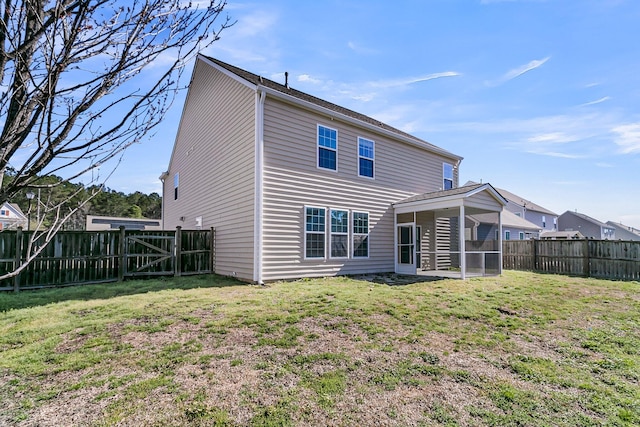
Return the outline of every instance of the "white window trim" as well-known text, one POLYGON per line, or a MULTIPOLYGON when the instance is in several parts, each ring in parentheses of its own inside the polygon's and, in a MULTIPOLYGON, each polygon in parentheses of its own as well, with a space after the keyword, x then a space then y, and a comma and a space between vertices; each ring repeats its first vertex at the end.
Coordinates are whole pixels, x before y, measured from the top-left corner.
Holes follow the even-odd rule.
POLYGON ((327 260, 327 208, 318 206, 305 205, 303 209, 303 215, 302 217, 304 233, 303 252, 303 260, 327 260), (319 232, 307 231, 307 224, 306 220, 308 208, 313 209, 320 209, 324 210, 325 214, 324 216, 325 222, 324 232, 322 233, 324 236, 324 253, 322 257, 307 257, 307 234, 322 234, 319 232))
POLYGON ((334 172, 338 173, 338 165, 339 151, 338 153, 339 145, 339 134, 338 130, 328 126, 318 123, 317 126, 315 138, 316 154, 316 168, 320 170, 334 172), (336 146, 335 150, 328 147, 320 146, 319 141, 319 131, 320 127, 326 128, 332 130, 336 132, 336 146), (325 150, 335 151, 336 157, 336 168, 332 169, 321 167, 319 163, 319 158, 320 148, 327 149, 325 150))
POLYGON ((376 164, 375 160, 376 154, 375 146, 376 144, 374 140, 367 138, 358 136, 357 141, 357 147, 358 169, 358 176, 367 179, 374 180, 376 175, 376 164), (362 175, 360 168, 360 158, 371 160, 373 164, 373 176, 369 177, 369 176, 362 175), (369 158, 362 155, 361 157, 359 148, 361 139, 372 143, 373 157, 369 158))
POLYGON ((504 230, 504 240, 511 240, 511 231, 509 230, 504 230), (508 239, 507 237, 508 235, 508 239))
POLYGON ((371 223, 371 217, 370 212, 364 211, 352 210, 351 213, 351 244, 352 248, 350 254, 353 259, 369 259, 371 250, 371 239, 370 235, 371 223), (355 246, 353 243, 353 241, 356 236, 366 236, 369 238, 367 239, 368 245, 367 256, 355 256, 355 246), (367 225, 368 225, 366 234, 360 233, 355 233, 353 223, 353 219, 356 213, 363 214, 367 214, 367 225))
POLYGON ((328 246, 328 255, 330 259, 349 259, 351 254, 351 243, 350 228, 352 215, 349 209, 335 208, 329 208, 328 210, 329 214, 327 224, 328 222, 329 245, 328 246), (342 211, 347 213, 347 233, 338 232, 334 233, 331 229, 332 224, 331 221, 331 211, 342 211), (347 236, 347 255, 343 257, 336 257, 332 256, 332 250, 333 236, 335 235, 347 236))
POLYGON ((525 240, 525 233, 523 232, 519 232, 519 240, 525 240))
POLYGON ((445 184, 445 180, 450 180, 451 182, 451 189, 455 188, 455 176, 454 165, 450 163, 444 162, 443 161, 442 174, 442 182, 443 186, 442 189, 445 190, 446 188, 445 184), (447 165, 451 167, 451 175, 452 175, 450 179, 445 176, 445 169, 447 165))

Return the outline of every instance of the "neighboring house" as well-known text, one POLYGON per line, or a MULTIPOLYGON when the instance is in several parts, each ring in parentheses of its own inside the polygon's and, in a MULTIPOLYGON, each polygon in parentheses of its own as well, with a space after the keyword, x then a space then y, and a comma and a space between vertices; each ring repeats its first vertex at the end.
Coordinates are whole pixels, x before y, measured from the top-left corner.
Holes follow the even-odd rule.
POLYGON ((558 225, 557 223, 558 215, 552 211, 529 200, 523 198, 507 190, 495 187, 496 189, 508 202, 505 210, 509 211, 531 223, 535 224, 541 232, 558 230, 558 225))
POLYGON ((579 231, 549 231, 541 234, 540 237, 541 240, 571 240, 586 239, 579 231))
MULTIPOLYGON (((259 283, 280 279, 383 272, 415 273, 437 269, 455 271, 462 277, 487 257, 494 257, 502 245, 492 245, 493 253, 477 252, 466 257, 466 215, 494 212, 497 224, 505 201, 488 183, 458 188, 458 173, 461 157, 374 119, 293 89, 287 83, 281 84, 209 57, 198 55, 168 168, 160 177, 163 183, 163 228, 216 228, 216 272, 259 283)), ((493 262, 491 272, 501 272, 500 261, 493 262)))
POLYGON ((142 230, 161 230, 162 228, 161 220, 156 219, 138 218, 114 217, 103 216, 87 215, 86 218, 86 225, 85 229, 88 231, 93 231, 119 229, 123 225, 125 229, 142 230))
POLYGON ((579 231, 585 238, 601 240, 611 240, 616 239, 615 228, 588 216, 574 211, 567 211, 558 217, 558 225, 559 231, 579 231))
POLYGON ((640 230, 633 227, 611 221, 607 221, 607 223, 605 223, 615 229, 615 233, 616 239, 622 240, 633 241, 640 241, 640 230))
POLYGON ((0 231, 5 230, 14 230, 20 227, 26 230, 27 226, 28 219, 17 204, 9 203, 4 203, 0 208, 0 231))
MULTIPOLYGON (((502 240, 521 240, 536 239, 540 237, 541 227, 505 209, 502 213, 502 240)), ((486 214, 469 217, 476 222, 473 229, 476 234, 472 236, 474 240, 485 240, 494 235, 497 241, 498 227, 492 223, 491 218, 486 214)), ((502 193, 499 189, 498 191, 502 196, 502 193)))

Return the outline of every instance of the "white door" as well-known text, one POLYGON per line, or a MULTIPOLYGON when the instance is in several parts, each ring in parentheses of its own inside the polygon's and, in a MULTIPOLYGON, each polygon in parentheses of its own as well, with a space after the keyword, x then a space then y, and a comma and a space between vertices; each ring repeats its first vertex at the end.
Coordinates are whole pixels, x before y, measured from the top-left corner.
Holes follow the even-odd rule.
POLYGON ((416 274, 416 256, 415 231, 415 224, 412 223, 397 224, 396 267, 396 273, 403 274, 416 274))

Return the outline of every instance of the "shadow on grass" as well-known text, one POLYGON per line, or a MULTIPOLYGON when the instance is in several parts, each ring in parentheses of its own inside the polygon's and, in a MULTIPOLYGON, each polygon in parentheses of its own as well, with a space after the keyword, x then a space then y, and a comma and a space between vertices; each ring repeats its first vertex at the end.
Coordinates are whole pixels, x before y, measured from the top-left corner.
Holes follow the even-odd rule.
POLYGON ((357 280, 368 281, 374 283, 392 286, 401 286, 410 285, 416 283, 446 280, 446 277, 421 275, 401 274, 389 272, 387 273, 377 273, 363 274, 349 275, 350 278, 357 280))
POLYGON ((247 285, 233 278, 211 274, 205 275, 174 277, 163 277, 140 280, 127 280, 123 282, 117 282, 71 286, 55 288, 22 291, 18 293, 6 292, 0 292, 0 312, 5 312, 14 309, 19 309, 46 305, 52 303, 74 300, 84 300, 107 299, 115 297, 167 290, 205 288, 218 288, 232 286, 247 285))

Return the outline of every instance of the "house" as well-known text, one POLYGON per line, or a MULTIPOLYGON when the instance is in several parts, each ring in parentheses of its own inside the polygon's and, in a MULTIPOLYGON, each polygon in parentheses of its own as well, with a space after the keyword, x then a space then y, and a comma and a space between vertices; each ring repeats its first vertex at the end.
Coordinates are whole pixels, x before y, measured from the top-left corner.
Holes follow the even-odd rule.
POLYGON ((540 237, 541 240, 573 240, 586 239, 579 231, 548 231, 541 234, 540 237))
POLYGON ((570 211, 567 211, 558 217, 558 225, 559 231, 579 231, 585 238, 601 240, 611 240, 616 239, 615 228, 599 221, 584 214, 570 211))
MULTIPOLYGON (((496 189, 508 202, 505 209, 533 224, 537 226, 539 232, 554 231, 558 230, 557 220, 558 215, 552 211, 542 206, 504 189, 496 187, 496 189)), ((511 231, 506 228, 503 232, 511 231)), ((512 232, 511 239, 514 239, 512 232)), ((506 240, 506 235, 502 237, 506 240)))
POLYGON ((216 272, 256 283, 284 279, 384 272, 469 275, 501 272, 500 242, 472 243, 466 242, 468 215, 491 213, 498 227, 505 201, 489 184, 458 187, 458 173, 462 157, 364 115, 291 88, 286 81, 279 83, 207 56, 198 55, 168 168, 160 177, 163 184, 163 228, 216 228, 216 272))
POLYGON ((607 221, 607 225, 615 229, 615 233, 616 239, 630 241, 640 241, 640 230, 633 227, 611 221, 607 221))
POLYGON ((89 231, 109 230, 118 229, 123 225, 125 229, 140 230, 162 230, 161 220, 156 219, 140 218, 113 217, 105 216, 87 215, 85 229, 89 231))
MULTIPOLYGON (((542 231, 539 226, 510 211, 505 209, 502 213, 502 240, 526 240, 539 238, 542 231)), ((486 214, 469 217, 477 223, 471 229, 476 233, 473 237, 474 240, 486 240, 490 234, 497 235, 499 231, 498 227, 491 222, 491 218, 487 218, 486 214)), ((501 195, 503 194, 498 190, 501 195)))
POLYGON ((5 202, 0 208, 0 231, 5 230, 14 230, 18 228, 18 227, 27 228, 28 219, 17 204, 5 202))

